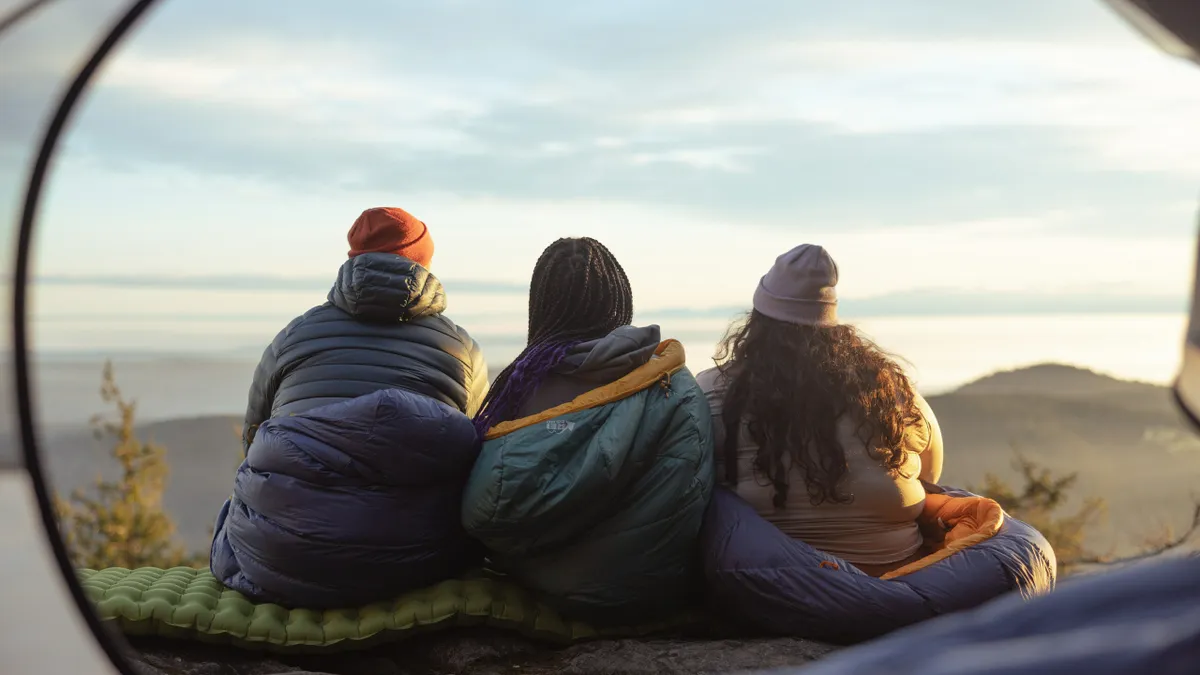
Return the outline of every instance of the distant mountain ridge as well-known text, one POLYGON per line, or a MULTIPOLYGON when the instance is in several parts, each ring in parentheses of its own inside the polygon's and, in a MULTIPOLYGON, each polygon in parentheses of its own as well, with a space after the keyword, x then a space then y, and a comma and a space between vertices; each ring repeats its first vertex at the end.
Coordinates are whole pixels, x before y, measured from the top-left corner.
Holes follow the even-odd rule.
POLYGON ((1116 378, 1087 368, 1055 363, 1044 363, 1028 367, 996 372, 967 383, 949 393, 967 395, 990 394, 1023 394, 1065 396, 1084 396, 1117 394, 1144 395, 1166 390, 1166 388, 1156 384, 1116 378))
MULTIPOLYGON (((1181 528, 1190 518, 1192 492, 1200 493, 1200 438, 1185 424, 1166 387, 1117 379, 1090 370, 1057 364, 1041 364, 1031 367, 995 373, 969 383, 953 391, 928 398, 943 431, 945 446, 944 483, 964 487, 981 484, 987 471, 1012 479, 1014 451, 1023 452, 1054 472, 1080 472, 1077 496, 1103 496, 1109 503, 1109 524, 1096 529, 1092 544, 1101 551, 1130 549, 1161 530, 1163 524, 1181 528)), ((207 415, 151 422, 139 428, 143 438, 165 445, 172 470, 165 505, 176 518, 181 536, 193 547, 205 548, 212 519, 232 488, 233 476, 242 456, 238 433, 242 419, 236 415, 207 415)), ((52 479, 61 493, 92 480, 99 470, 112 474, 116 467, 106 454, 110 446, 93 439, 88 431, 76 427, 46 434, 43 443, 52 479)))

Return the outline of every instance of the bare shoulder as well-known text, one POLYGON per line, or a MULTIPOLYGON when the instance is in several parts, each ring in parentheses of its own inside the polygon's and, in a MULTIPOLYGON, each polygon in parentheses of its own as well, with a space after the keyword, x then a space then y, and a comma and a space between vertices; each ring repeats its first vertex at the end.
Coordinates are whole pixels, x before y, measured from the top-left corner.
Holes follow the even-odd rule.
POLYGON ((910 447, 923 451, 928 448, 933 441, 938 425, 936 417, 931 407, 921 394, 913 391, 913 404, 921 418, 920 422, 912 426, 908 431, 910 447))
POLYGON ((925 421, 926 425, 931 426, 936 425, 936 417, 931 407, 924 397, 920 393, 913 391, 913 402, 918 412, 925 421))

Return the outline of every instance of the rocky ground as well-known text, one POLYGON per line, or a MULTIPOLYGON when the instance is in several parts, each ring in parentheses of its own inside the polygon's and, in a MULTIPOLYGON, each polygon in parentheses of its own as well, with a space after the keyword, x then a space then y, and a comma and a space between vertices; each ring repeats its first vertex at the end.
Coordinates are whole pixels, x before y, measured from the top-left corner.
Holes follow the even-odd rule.
POLYGON ((517 674, 618 675, 723 674, 799 665, 821 658, 835 647, 811 641, 785 638, 705 640, 681 637, 595 641, 559 649, 549 648, 543 644, 499 632, 474 631, 438 634, 358 653, 287 657, 254 653, 233 648, 160 640, 139 640, 132 646, 131 657, 137 675, 510 675, 517 674))

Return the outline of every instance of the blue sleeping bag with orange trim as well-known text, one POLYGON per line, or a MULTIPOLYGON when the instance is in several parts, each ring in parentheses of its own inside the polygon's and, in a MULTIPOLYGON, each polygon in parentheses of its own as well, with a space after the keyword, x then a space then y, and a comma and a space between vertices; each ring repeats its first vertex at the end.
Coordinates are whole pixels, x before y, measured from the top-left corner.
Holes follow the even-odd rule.
POLYGON ((789 537, 758 514, 755 509, 727 488, 717 489, 706 513, 702 544, 710 601, 731 620, 766 633, 802 637, 846 644, 866 640, 933 617, 975 607, 1013 590, 1028 598, 1052 590, 1056 579, 1056 560, 1052 547, 1036 529, 1006 515, 996 502, 962 491, 926 485, 928 494, 921 522, 928 555, 881 578, 871 577, 847 562, 789 537))
POLYGON ((1086 577, 1065 583, 1052 594, 1026 602, 1016 595, 1000 598, 977 609, 921 624, 838 654, 811 666, 767 671, 774 675, 856 675, 867 673, 905 675, 1192 675, 1200 662, 1200 556, 1138 564, 1120 571, 1086 577))

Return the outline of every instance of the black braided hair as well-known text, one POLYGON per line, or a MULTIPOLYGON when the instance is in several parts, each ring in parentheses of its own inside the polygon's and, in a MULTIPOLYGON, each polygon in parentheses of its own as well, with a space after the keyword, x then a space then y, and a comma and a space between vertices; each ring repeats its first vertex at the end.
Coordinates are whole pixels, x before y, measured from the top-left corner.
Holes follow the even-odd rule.
POLYGON ((512 419, 548 373, 561 361, 575 344, 607 335, 617 328, 631 324, 633 311, 631 286, 625 272, 611 252, 601 243, 591 238, 559 238, 545 249, 535 265, 530 283, 527 346, 496 378, 474 422, 481 437, 494 425, 512 419))

